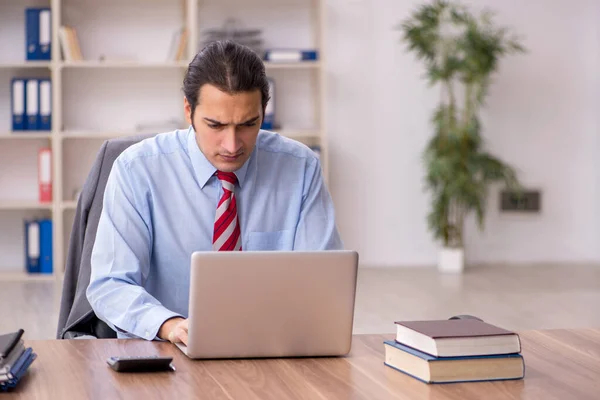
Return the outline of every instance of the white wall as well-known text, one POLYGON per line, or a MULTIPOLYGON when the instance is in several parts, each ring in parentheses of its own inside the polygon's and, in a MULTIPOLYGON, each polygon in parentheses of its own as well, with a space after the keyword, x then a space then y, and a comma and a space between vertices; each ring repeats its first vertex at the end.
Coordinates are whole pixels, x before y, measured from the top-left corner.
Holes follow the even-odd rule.
MULTIPOLYGON (((481 235, 470 220, 467 236, 467 259, 473 263, 494 263, 581 262, 600 261, 599 230, 600 197, 595 185, 599 182, 597 155, 599 150, 597 111, 600 105, 597 93, 599 6, 593 1, 487 0, 470 3, 489 6, 498 12, 498 22, 512 26, 523 36, 530 53, 504 60, 495 81, 483 120, 489 149, 517 167, 524 185, 543 190, 543 212, 537 215, 499 214, 496 193, 491 197, 485 232, 481 235)), ((328 22, 328 59, 330 114, 329 129, 332 194, 336 203, 340 229, 347 247, 359 249, 364 266, 422 266, 435 264, 437 246, 426 229, 427 197, 422 190, 423 168, 419 157, 431 130, 428 120, 437 100, 437 91, 427 88, 421 77, 424 70, 400 41, 401 34, 393 28, 421 2, 386 0, 360 1, 330 0, 328 22)))
MULTIPOLYGON (((469 261, 477 263, 579 262, 600 261, 600 166, 596 159, 600 151, 596 110, 600 109, 597 78, 599 41, 600 7, 594 0, 471 0, 471 4, 488 5, 498 11, 498 21, 515 27, 523 35, 530 54, 505 59, 496 78, 484 117, 485 134, 490 150, 518 167, 524 184, 543 190, 543 211, 540 215, 520 216, 497 213, 497 196, 491 198, 485 233, 479 234, 470 223, 467 238, 469 261)), ((405 49, 400 32, 393 28, 423 2, 410 0, 326 0, 327 11, 328 124, 331 184, 341 232, 347 247, 359 250, 363 266, 428 266, 435 265, 437 244, 433 242, 425 224, 429 203, 422 189, 421 152, 431 132, 429 120, 438 98, 436 90, 428 89, 422 78, 425 69, 405 49)), ((65 71, 65 129, 131 129, 138 123, 176 117, 180 112, 180 77, 176 71, 159 69, 150 71, 65 71), (111 109, 111 99, 123 97, 123 87, 138 90, 125 99, 136 107, 136 113, 111 109), (156 92, 163 94, 157 104, 156 92)), ((94 1, 65 0, 63 14, 66 23, 83 23, 91 14, 99 21, 91 31, 81 32, 84 50, 91 58, 102 54, 112 57, 146 54, 148 41, 154 44, 153 60, 161 60, 168 51, 168 39, 180 24, 180 16, 166 0, 155 0, 135 25, 124 24, 121 3, 111 0, 99 7, 94 1), (118 36, 106 34, 114 18, 118 36), (163 26, 158 33, 154 32, 154 22, 159 16, 163 26), (133 34, 136 38, 121 43, 120 38, 133 34)), ((248 28, 263 27, 268 46, 309 43, 305 24, 308 18, 307 6, 293 5, 299 25, 265 23, 273 16, 286 15, 289 6, 306 0, 288 0, 285 6, 271 7, 280 0, 254 0, 233 12, 248 28)), ((312 126, 310 97, 293 71, 279 72, 284 106, 278 113, 288 124, 312 126)), ((66 199, 83 177, 70 171, 78 166, 85 170, 96 150, 78 141, 69 144, 66 199)), ((217 0, 202 1, 201 28, 218 26, 224 16, 217 0)), ((16 183, 16 177, 2 176, 15 184, 6 183, 2 187, 18 187, 19 198, 35 198, 35 185, 16 183)), ((0 216, 0 225, 21 226, 11 213, 0 216)), ((0 245, 0 250, 14 248, 11 266, 20 258, 22 246, 0 245)), ((19 34, 21 25, 13 24, 0 31, 19 34)), ((8 129, 9 118, 0 116, 0 131, 8 129)), ((17 54, 0 52, 0 59, 19 59, 17 54)), ((23 8, 3 6, 3 10, 20 14, 23 8)), ((5 157, 13 146, 28 146, 13 142, 4 149, 5 157)), ((13 71, 0 74, 5 84, 13 71)), ((139 6, 141 0, 126 0, 133 7, 139 6)))

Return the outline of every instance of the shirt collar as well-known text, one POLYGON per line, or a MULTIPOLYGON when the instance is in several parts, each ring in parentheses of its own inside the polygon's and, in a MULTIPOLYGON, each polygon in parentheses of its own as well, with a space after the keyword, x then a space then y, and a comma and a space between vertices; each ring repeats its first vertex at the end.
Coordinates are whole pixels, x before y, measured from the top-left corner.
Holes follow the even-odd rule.
MULTIPOLYGON (((217 170, 208 160, 199 147, 197 143, 195 130, 190 125, 188 132, 188 141, 187 145, 195 175, 201 188, 204 188, 212 176, 214 176, 217 170)), ((238 180, 238 185, 242 188, 247 174, 248 166, 253 155, 251 155, 248 160, 244 163, 240 169, 234 172, 238 180)))

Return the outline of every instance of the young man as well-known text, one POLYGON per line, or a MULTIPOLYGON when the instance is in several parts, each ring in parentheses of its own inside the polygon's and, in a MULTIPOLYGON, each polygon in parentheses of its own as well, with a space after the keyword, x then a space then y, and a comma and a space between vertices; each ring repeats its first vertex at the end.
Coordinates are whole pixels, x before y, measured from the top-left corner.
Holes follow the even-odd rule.
POLYGON ((187 324, 190 256, 195 251, 294 250, 318 250, 341 249, 342 245, 335 223, 332 201, 324 183, 318 158, 305 146, 270 132, 261 131, 260 127, 269 96, 264 66, 260 58, 247 48, 231 42, 215 42, 201 51, 190 64, 183 83, 185 113, 191 128, 158 135, 130 147, 118 157, 111 171, 104 194, 104 201, 91 260, 92 269, 87 297, 97 316, 114 329, 120 337, 158 338, 187 344, 187 324))

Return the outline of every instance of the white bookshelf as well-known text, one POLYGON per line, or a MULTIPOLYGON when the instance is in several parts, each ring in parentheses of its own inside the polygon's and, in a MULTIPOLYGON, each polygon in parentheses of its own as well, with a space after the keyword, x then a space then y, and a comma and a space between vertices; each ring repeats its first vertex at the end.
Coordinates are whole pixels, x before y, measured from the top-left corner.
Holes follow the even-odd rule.
POLYGON ((35 210, 52 210, 53 207, 53 203, 43 203, 36 201, 25 201, 14 200, 10 201, 0 201, 0 210, 7 211, 12 211, 35 210))
POLYGON ((148 62, 144 63, 132 61, 131 62, 123 61, 84 61, 78 62, 74 61, 72 62, 61 62, 56 65, 61 68, 114 68, 118 69, 123 68, 148 69, 157 68, 186 68, 188 64, 187 62, 148 62))
POLYGON ((61 202, 61 209, 64 210, 75 210, 77 206, 77 201, 73 201, 75 200, 71 201, 65 201, 61 202))
POLYGON ((0 133, 0 140, 31 140, 44 139, 49 140, 53 137, 51 133, 44 133, 26 132, 20 133, 6 132, 4 133, 0 133))
POLYGON ((319 52, 319 60, 312 62, 280 63, 265 62, 267 73, 276 83, 275 99, 277 132, 311 146, 319 144, 325 177, 328 181, 328 164, 324 104, 325 91, 323 23, 324 0, 102 0, 16 0, 0 3, 0 108, 4 115, 0 115, 0 169, 11 173, 0 176, 0 280, 27 281, 62 279, 66 253, 76 207, 75 192, 81 188, 102 143, 108 139, 171 130, 147 127, 171 121, 181 121, 179 128, 184 128, 182 81, 188 63, 201 47, 204 29, 221 27, 227 17, 240 18, 243 28, 262 28, 265 48, 316 48, 319 52), (10 125, 10 95, 10 80, 14 77, 50 77, 52 81, 52 130, 48 132, 10 132, 10 125), (23 220, 31 217, 51 217, 53 221, 53 275, 29 275, 24 272, 23 220), (24 13, 26 7, 50 6, 52 10, 52 61, 25 61, 24 13), (53 158, 53 203, 45 204, 37 202, 37 151, 42 147, 51 147, 53 158), (70 25, 76 29, 84 61, 63 61, 57 30, 62 25, 70 25), (174 32, 185 25, 189 33, 184 61, 168 61, 166 57, 174 32))
POLYGON ((30 274, 23 271, 17 271, 18 267, 14 267, 16 268, 11 268, 11 272, 2 272, 2 281, 25 282, 35 282, 54 281, 58 278, 56 274, 30 274))
POLYGON ((307 61, 303 62, 284 63, 272 62, 264 62, 267 71, 271 70, 284 69, 318 69, 321 67, 321 63, 318 61, 307 61))
POLYGON ((49 61, 24 61, 20 62, 0 62, 0 69, 13 69, 34 68, 50 68, 52 63, 49 61))

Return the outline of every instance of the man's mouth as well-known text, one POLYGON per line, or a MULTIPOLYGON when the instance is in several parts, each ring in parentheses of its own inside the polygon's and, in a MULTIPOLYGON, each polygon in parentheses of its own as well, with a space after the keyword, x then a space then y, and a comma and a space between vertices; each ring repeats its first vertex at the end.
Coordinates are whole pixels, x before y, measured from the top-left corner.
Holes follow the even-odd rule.
POLYGON ((226 155, 220 154, 220 158, 221 157, 227 161, 234 161, 238 159, 243 153, 239 153, 241 154, 233 155, 226 155))

